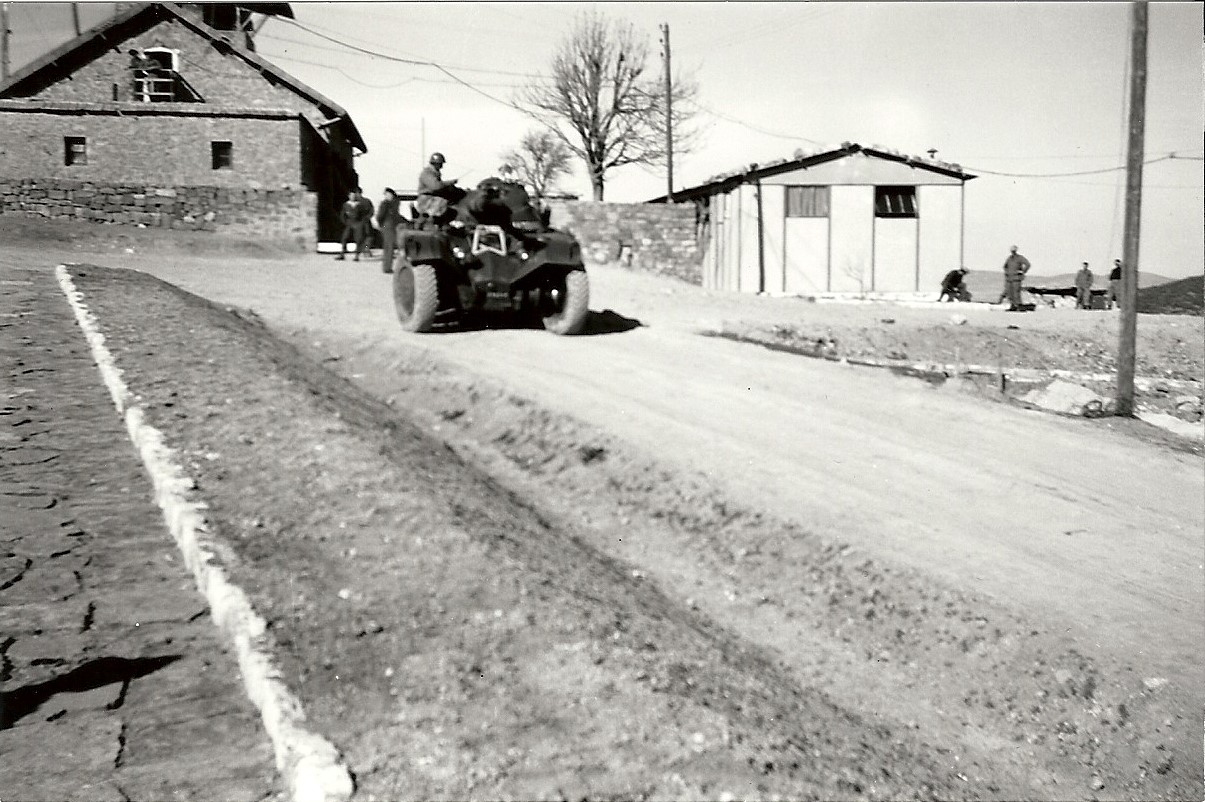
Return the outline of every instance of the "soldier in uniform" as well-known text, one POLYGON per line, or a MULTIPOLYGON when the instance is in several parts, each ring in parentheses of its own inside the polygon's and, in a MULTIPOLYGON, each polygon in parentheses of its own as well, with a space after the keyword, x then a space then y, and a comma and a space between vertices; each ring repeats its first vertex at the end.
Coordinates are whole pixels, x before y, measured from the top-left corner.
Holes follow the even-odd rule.
POLYGON ((462 206, 477 224, 496 225, 510 237, 529 245, 535 240, 514 226, 514 211, 503 197, 504 186, 496 179, 484 179, 478 187, 467 195, 467 200, 462 206))
POLYGON ((946 300, 963 302, 971 300, 971 295, 963 281, 968 271, 966 267, 961 267, 947 273, 941 284, 941 293, 937 301, 941 302, 946 300))
POLYGON ((1019 311, 1021 307, 1021 287, 1023 279, 1031 266, 1030 262, 1023 256, 1019 254, 1017 246, 1013 245, 1010 249, 1010 255, 1004 263, 1005 283, 1004 297, 1007 297, 1010 303, 1009 311, 1019 311))
POLYGON ((430 158, 428 165, 423 168, 418 179, 418 193, 415 204, 415 210, 422 217, 439 225, 447 222, 450 218, 448 212, 450 203, 454 203, 465 196, 465 192, 457 187, 457 179, 443 181, 441 172, 446 160, 442 153, 436 152, 430 158))
POLYGON ((382 237, 382 255, 381 268, 384 273, 393 273, 393 259, 397 238, 397 229, 402 220, 399 206, 400 202, 393 188, 385 188, 384 197, 378 208, 376 218, 382 237))
POLYGON ((1082 268, 1077 272, 1075 280, 1076 296, 1076 309, 1091 309, 1092 304, 1091 295, 1091 289, 1094 282, 1094 278, 1088 262, 1084 262, 1082 268))
POLYGON ((348 199, 341 208, 341 219, 344 225, 337 260, 344 260, 346 245, 350 240, 356 243, 355 261, 359 261, 361 252, 366 251, 371 257, 371 251, 368 246, 368 238, 372 230, 373 203, 362 196, 360 187, 356 187, 348 193, 348 199))
POLYGON ((1106 297, 1106 308, 1111 310, 1116 305, 1120 306, 1121 302, 1120 293, 1120 288, 1122 276, 1122 264, 1120 259, 1115 259, 1114 266, 1110 272, 1109 277, 1109 286, 1108 293, 1106 297))

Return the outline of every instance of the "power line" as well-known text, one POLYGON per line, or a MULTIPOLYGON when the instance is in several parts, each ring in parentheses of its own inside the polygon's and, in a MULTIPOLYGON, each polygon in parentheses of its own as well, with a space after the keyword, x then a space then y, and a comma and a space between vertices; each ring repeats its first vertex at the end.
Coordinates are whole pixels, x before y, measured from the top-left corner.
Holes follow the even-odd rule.
MULTIPOLYGON (((372 56, 417 65, 430 66, 497 75, 549 80, 548 76, 539 74, 457 65, 446 65, 413 57, 398 56, 384 53, 355 45, 334 36, 328 35, 289 18, 279 18, 284 22, 342 47, 372 56)), ((278 40, 295 44, 330 50, 319 45, 287 39, 273 33, 278 40)))
MULTIPOLYGON (((986 170, 964 165, 964 169, 975 173, 1003 177, 1026 178, 1054 178, 1104 174, 1126 170, 1125 165, 1093 170, 1058 173, 1011 173, 986 170)), ((1166 155, 1144 161, 1144 166, 1160 162, 1173 160, 1194 161, 1205 161, 1205 157, 1185 156, 1177 156, 1174 151, 1166 155)))
POLYGON ((281 18, 285 22, 318 37, 358 52, 390 61, 418 66, 427 66, 435 68, 465 87, 495 102, 516 110, 530 117, 530 112, 515 104, 501 99, 477 87, 454 74, 447 68, 437 62, 399 57, 359 47, 311 29, 293 20, 281 18))
MULTIPOLYGON (((395 83, 384 85, 370 84, 365 82, 338 66, 307 60, 285 55, 272 55, 271 59, 283 60, 337 71, 350 81, 367 88, 378 89, 394 89, 415 81, 425 80, 414 76, 395 83)), ((440 83, 450 83, 445 81, 440 83)))
POLYGON ((761 128, 745 121, 727 115, 717 111, 694 100, 690 100, 689 102, 701 110, 716 117, 764 135, 792 141, 801 141, 818 146, 824 144, 814 140, 800 136, 780 133, 761 128))
MULTIPOLYGON (((413 82, 447 84, 455 84, 460 82, 436 78, 426 78, 418 76, 413 76, 399 82, 383 85, 367 83, 337 65, 330 64, 323 62, 303 59, 288 55, 266 54, 261 51, 260 54, 270 59, 288 61, 337 71, 352 82, 365 87, 375 89, 393 89, 413 82)), ((504 88, 519 88, 517 84, 493 83, 479 83, 478 86, 484 86, 504 88)))

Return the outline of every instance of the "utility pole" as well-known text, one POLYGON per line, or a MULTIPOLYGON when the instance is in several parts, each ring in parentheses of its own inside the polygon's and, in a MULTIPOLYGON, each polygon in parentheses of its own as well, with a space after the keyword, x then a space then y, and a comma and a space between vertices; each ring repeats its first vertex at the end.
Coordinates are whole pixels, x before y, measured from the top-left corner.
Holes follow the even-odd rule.
POLYGON ((667 199, 669 203, 674 202, 673 195, 673 142, 672 119, 672 82, 670 36, 669 26, 664 22, 661 26, 664 47, 663 54, 664 58, 665 112, 665 145, 667 161, 667 199))
POLYGON ((1137 298, 1144 143, 1148 15, 1147 3, 1141 0, 1132 4, 1131 31, 1131 77, 1129 91, 1129 114, 1123 254, 1121 285, 1121 318, 1116 389, 1116 415, 1131 417, 1134 412, 1134 377, 1136 352, 1136 302, 1137 298))
POLYGON ((81 28, 78 3, 72 2, 70 5, 71 7, 74 31, 77 37, 81 35, 81 28))
POLYGON ((8 3, 0 3, 0 81, 4 81, 9 77, 10 71, 9 39, 11 31, 9 30, 8 3))

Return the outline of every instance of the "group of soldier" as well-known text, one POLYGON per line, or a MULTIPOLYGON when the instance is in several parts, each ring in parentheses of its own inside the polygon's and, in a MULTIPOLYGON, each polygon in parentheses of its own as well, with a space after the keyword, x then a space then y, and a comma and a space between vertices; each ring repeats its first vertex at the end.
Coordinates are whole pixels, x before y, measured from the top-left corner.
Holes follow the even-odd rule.
MULTIPOLYGON (((384 198, 375 210, 375 221, 382 238, 382 272, 393 273, 393 256, 397 243, 398 227, 403 224, 416 228, 437 228, 446 224, 457 215, 455 204, 468 197, 467 212, 476 222, 498 226, 516 239, 527 240, 527 235, 513 227, 510 208, 501 201, 502 183, 494 179, 486 179, 472 193, 458 187, 458 179, 443 180, 442 169, 446 162, 442 153, 435 152, 420 172, 417 184, 417 196, 411 208, 413 220, 404 216, 400 207, 401 200, 392 188, 384 188, 384 198)), ((374 204, 362 194, 360 186, 350 191, 341 209, 343 228, 337 260, 344 260, 348 243, 355 242, 354 261, 359 261, 362 253, 372 258, 371 238, 373 230, 374 204)))
MULTIPOLYGON (((340 210, 340 219, 343 225, 339 251, 336 260, 345 260, 348 243, 355 243, 354 261, 359 261, 362 254, 372 259, 371 241, 375 210, 375 222, 381 233, 382 245, 381 263, 383 272, 391 274, 398 226, 411 221, 402 214, 401 200, 394 189, 385 187, 383 200, 375 208, 371 200, 364 196, 361 187, 351 188, 340 210)), ((443 181, 441 173, 446 158, 438 152, 432 155, 420 174, 418 182, 418 195, 412 209, 417 219, 440 219, 446 214, 449 203, 464 195, 456 186, 458 180, 443 181)))
MULTIPOLYGON (((1021 299, 1022 283, 1031 266, 1029 260, 1018 252, 1018 248, 1014 245, 1004 263, 1004 288, 998 302, 1008 299, 1010 312, 1023 310, 1021 299)), ((968 271, 965 266, 948 272, 942 281, 939 301, 970 301, 971 297, 964 280, 968 271)), ((1075 275, 1076 309, 1091 309, 1094 278, 1088 262, 1083 262, 1082 267, 1075 275)), ((1105 297, 1106 308, 1111 309, 1120 302, 1120 289, 1122 266, 1121 259, 1116 259, 1109 275, 1109 284, 1105 297)))
MULTIPOLYGON (((1076 273, 1075 285, 1077 296, 1076 309, 1092 309, 1091 293, 1094 282, 1094 276, 1087 262, 1083 262, 1081 269, 1076 273)), ((1122 268, 1122 263, 1120 259, 1115 259, 1108 280, 1108 287, 1105 294, 1105 303, 1106 309, 1111 309, 1120 304, 1120 291, 1122 268)))

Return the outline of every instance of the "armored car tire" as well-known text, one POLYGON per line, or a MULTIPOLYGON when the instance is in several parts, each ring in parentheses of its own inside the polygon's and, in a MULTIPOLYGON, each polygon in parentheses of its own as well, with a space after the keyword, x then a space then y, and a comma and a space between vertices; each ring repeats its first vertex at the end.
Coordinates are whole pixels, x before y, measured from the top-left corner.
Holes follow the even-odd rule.
POLYGON ((542 318, 545 329, 559 335, 570 335, 579 334, 584 328, 588 316, 589 298, 589 283, 587 273, 582 270, 573 270, 565 276, 563 287, 558 287, 561 297, 557 299, 558 311, 542 318))
POLYGON ((436 270, 434 266, 426 264, 413 265, 404 260, 398 260, 393 279, 393 292, 396 311, 403 329, 412 332, 427 332, 432 328, 439 306, 440 297, 436 270))

